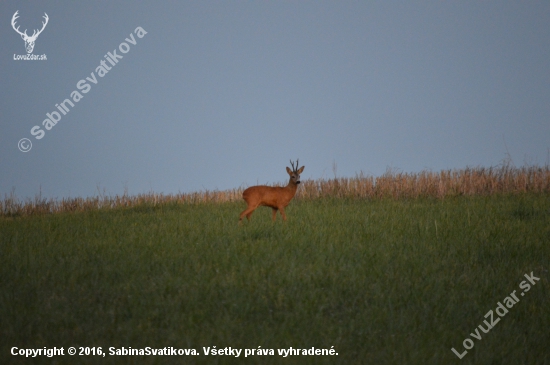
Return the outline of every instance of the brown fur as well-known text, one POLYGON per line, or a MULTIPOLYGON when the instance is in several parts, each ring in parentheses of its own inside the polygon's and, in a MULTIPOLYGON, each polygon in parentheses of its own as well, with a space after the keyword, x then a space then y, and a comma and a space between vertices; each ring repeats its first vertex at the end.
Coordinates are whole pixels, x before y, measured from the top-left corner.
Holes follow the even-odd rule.
POLYGON ((243 198, 246 202, 248 206, 240 215, 239 224, 245 216, 250 220, 250 217, 255 209, 260 206, 264 206, 271 207, 273 212, 272 219, 276 221, 276 214, 279 209, 283 220, 286 220, 286 215, 284 209, 290 202, 296 193, 298 185, 300 182, 300 174, 304 169, 304 165, 297 171, 298 162, 295 169, 292 163, 293 170, 287 167, 287 172, 290 176, 289 184, 285 187, 254 186, 247 189, 243 192, 243 198))

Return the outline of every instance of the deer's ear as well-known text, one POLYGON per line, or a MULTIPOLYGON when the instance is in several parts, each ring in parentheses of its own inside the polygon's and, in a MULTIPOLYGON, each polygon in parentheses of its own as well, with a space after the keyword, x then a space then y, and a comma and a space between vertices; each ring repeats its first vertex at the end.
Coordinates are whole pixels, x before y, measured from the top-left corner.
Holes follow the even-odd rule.
POLYGON ((292 176, 292 170, 288 167, 286 167, 286 170, 289 175, 292 176))
POLYGON ((301 174, 303 171, 305 167, 306 166, 302 166, 297 172, 299 174, 301 174))

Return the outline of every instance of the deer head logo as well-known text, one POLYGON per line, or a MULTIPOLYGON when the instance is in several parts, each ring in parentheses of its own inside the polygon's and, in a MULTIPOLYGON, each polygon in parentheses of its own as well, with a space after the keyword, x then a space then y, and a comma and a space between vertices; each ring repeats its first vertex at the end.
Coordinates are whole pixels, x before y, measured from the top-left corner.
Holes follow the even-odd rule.
POLYGON ((38 30, 34 30, 32 36, 28 36, 26 33, 27 29, 23 32, 19 31, 19 25, 16 29, 16 20, 19 16, 18 15, 18 11, 16 11, 12 18, 11 24, 14 30, 19 34, 20 34, 25 43, 25 47, 28 54, 32 53, 34 48, 35 42, 37 38, 47 25, 49 19, 47 14, 44 15, 45 21, 41 23, 43 24, 42 29, 38 30))

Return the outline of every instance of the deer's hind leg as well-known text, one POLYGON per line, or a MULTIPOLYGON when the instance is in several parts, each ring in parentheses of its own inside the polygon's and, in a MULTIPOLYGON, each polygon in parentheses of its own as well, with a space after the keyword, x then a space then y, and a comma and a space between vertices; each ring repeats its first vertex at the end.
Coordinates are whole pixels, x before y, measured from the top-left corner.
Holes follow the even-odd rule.
POLYGON ((246 216, 247 220, 250 221, 250 218, 253 212, 257 207, 258 206, 249 206, 242 212, 241 213, 239 218, 239 222, 241 222, 244 217, 246 216))
POLYGON ((272 220, 275 221, 276 221, 276 216, 278 209, 279 208, 272 208, 272 220))

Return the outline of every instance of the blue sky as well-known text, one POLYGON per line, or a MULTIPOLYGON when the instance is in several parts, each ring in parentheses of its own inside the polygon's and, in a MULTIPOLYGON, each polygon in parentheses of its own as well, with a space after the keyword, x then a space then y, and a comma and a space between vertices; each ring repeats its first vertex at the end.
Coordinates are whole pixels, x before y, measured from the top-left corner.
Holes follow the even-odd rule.
POLYGON ((409 172, 499 165, 508 154, 516 165, 548 163, 550 143, 550 2, 414 1, 139 1, 49 1, 35 2, 1 1, 0 6, 0 195, 14 191, 19 198, 33 197, 40 192, 47 198, 92 196, 98 193, 172 193, 232 188, 285 181, 290 158, 306 166, 302 178, 332 178, 335 163, 338 176, 353 176, 361 172, 378 176, 389 168, 409 172), (33 55, 47 55, 47 61, 14 60, 14 55, 26 55, 24 42, 11 26, 12 15, 18 10, 20 30, 40 29, 46 12, 50 21, 36 40, 33 55), (77 87, 77 82, 96 76, 96 84, 86 81, 90 88, 49 131, 41 124, 77 87), (22 137, 32 141, 32 149, 24 154, 17 147, 22 137), (113 67, 105 55, 115 52, 121 57, 113 67), (46 132, 40 140, 30 132, 37 125, 46 132), (102 61, 111 69, 101 78, 97 69, 102 61), (135 31, 139 26, 147 33, 138 38, 135 31))

